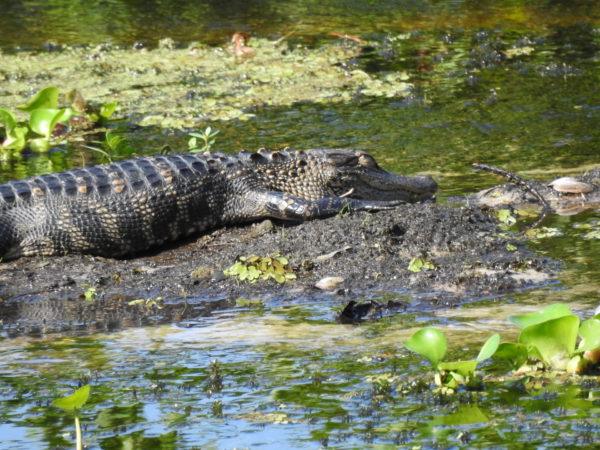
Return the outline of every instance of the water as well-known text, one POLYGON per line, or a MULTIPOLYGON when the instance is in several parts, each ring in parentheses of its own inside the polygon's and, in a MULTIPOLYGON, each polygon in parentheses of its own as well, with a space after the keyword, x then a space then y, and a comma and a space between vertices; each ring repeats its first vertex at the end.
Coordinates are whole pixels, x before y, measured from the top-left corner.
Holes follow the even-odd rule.
MULTIPOLYGON (((481 343, 493 332, 500 332, 504 341, 516 339, 517 331, 505 321, 508 316, 558 302, 568 303, 580 317, 589 317, 599 301, 600 271, 597 258, 599 241, 586 238, 585 224, 595 228, 600 214, 592 210, 576 215, 550 217, 543 225, 558 228, 564 235, 530 243, 532 250, 565 262, 556 283, 498 298, 483 298, 457 309, 390 317, 375 323, 358 326, 337 325, 329 309, 317 304, 270 304, 261 309, 234 309, 188 324, 125 330, 113 334, 16 339, 0 341, 0 448, 71 447, 74 440, 72 416, 49 406, 53 400, 88 382, 92 385, 92 397, 80 413, 86 442, 93 448, 270 447, 318 448, 325 446, 352 448, 384 446, 459 447, 590 447, 600 442, 600 387, 597 376, 581 383, 552 379, 539 386, 493 379, 483 392, 462 392, 451 398, 432 393, 426 364, 399 344, 422 326, 437 325, 449 335, 452 359, 474 358, 481 343)), ((511 3, 454 1, 314 2, 152 2, 97 1, 85 2, 0 2, 6 18, 0 33, 1 47, 39 48, 49 40, 65 44, 108 42, 127 45, 169 36, 182 43, 198 40, 221 45, 235 29, 277 38, 294 29, 294 38, 318 46, 330 31, 371 37, 380 45, 354 64, 370 72, 407 71, 417 86, 409 98, 359 98, 350 103, 334 105, 306 102, 290 107, 258 108, 252 120, 216 123, 218 149, 273 147, 365 147, 389 170, 408 173, 425 172, 438 178, 441 188, 440 201, 499 183, 495 176, 473 172, 469 163, 478 161, 501 166, 526 176, 544 180, 600 164, 600 93, 598 89, 600 50, 599 6, 597 2, 538 2, 535 7, 511 3)), ((74 148, 4 163, 0 171, 3 180, 82 164, 80 149, 74 148)), ((153 154, 166 144, 174 148, 186 147, 187 133, 129 128, 133 143, 153 154)))

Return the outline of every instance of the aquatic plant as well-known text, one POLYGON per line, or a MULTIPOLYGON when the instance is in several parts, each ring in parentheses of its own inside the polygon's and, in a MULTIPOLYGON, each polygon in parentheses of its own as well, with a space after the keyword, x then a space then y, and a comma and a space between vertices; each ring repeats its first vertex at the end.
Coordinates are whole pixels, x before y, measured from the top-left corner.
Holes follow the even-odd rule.
POLYGON ((74 414, 76 437, 76 449, 79 450, 83 449, 83 444, 81 428, 79 418, 77 412, 87 403, 91 389, 89 383, 76 390, 73 394, 72 394, 54 401, 52 405, 63 410, 74 414))
POLYGON ((196 133, 189 133, 190 138, 188 142, 188 150, 193 153, 200 152, 206 152, 210 151, 216 140, 216 136, 219 132, 219 130, 213 130, 209 125, 204 131, 196 133), (203 144, 200 144, 198 140, 202 140, 203 144))
POLYGON ((283 283, 297 278, 289 264, 288 259, 277 254, 268 257, 260 257, 255 255, 251 255, 247 257, 240 256, 237 262, 222 272, 226 275, 236 278, 240 281, 248 281, 253 283, 261 279, 266 281, 273 280, 279 283, 283 283))
POLYGON ((73 106, 59 108, 58 100, 59 94, 58 88, 52 86, 43 89, 34 95, 29 102, 16 108, 21 111, 29 114, 29 118, 23 121, 19 121, 16 114, 6 108, 0 108, 0 137, 2 141, 0 145, 0 150, 19 152, 26 148, 39 152, 47 152, 53 144, 60 142, 71 125, 71 121, 88 123, 88 127, 92 127, 96 124, 105 124, 114 113, 117 107, 117 102, 111 102, 100 106, 98 112, 85 113, 88 108, 80 94, 76 93, 73 106))
POLYGON ((520 372, 527 372, 539 367, 539 363, 546 368, 581 374, 591 369, 600 359, 600 314, 580 324, 580 320, 565 304, 553 304, 539 311, 523 315, 515 315, 508 318, 509 322, 522 329, 517 343, 508 343, 502 344, 496 357, 507 360, 520 372), (577 346, 578 335, 581 339, 577 346))
POLYGON ((442 331, 429 327, 421 329, 414 333, 409 340, 403 343, 406 348, 426 358, 435 370, 435 383, 443 393, 453 393, 459 385, 468 385, 472 381, 477 364, 492 357, 497 360, 508 362, 517 375, 531 375, 541 369, 551 369, 570 373, 583 374, 597 369, 600 362, 600 314, 581 323, 578 317, 573 314, 568 306, 561 304, 553 304, 541 310, 529 314, 509 316, 508 321, 522 329, 517 342, 500 343, 499 334, 492 335, 483 345, 477 357, 473 360, 464 361, 442 362, 447 350, 447 339, 442 331))
POLYGON ((407 268, 409 270, 413 272, 417 273, 423 270, 435 270, 436 266, 431 262, 427 260, 422 257, 416 257, 411 259, 407 268))
POLYGON ((443 332, 435 328, 427 327, 415 332, 408 341, 403 342, 404 346, 410 350, 426 358, 431 364, 436 372, 434 377, 436 385, 440 387, 442 393, 453 393, 459 385, 468 385, 473 379, 477 365, 481 362, 491 357, 496 351, 500 342, 500 338, 498 334, 493 335, 484 343, 477 357, 473 360, 462 361, 442 362, 447 350, 447 340, 443 332))

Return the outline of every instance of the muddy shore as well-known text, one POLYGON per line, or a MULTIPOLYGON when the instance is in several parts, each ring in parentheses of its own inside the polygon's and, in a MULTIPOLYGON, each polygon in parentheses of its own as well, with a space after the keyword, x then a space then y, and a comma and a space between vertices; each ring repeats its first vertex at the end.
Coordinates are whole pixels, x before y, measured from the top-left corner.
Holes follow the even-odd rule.
POLYGON ((222 229, 152 253, 123 260, 77 255, 49 258, 25 258, 0 264, 0 320, 4 337, 25 334, 34 335, 52 332, 84 332, 119 329, 123 327, 175 322, 184 324, 219 310, 249 306, 239 299, 260 299, 260 306, 301 304, 306 301, 320 301, 331 312, 326 315, 332 320, 339 319, 339 311, 351 301, 368 302, 368 307, 356 312, 357 319, 374 312, 378 313, 419 310, 457 305, 470 300, 495 295, 549 282, 556 265, 550 261, 532 254, 521 243, 501 237, 496 222, 487 212, 475 207, 451 207, 430 204, 426 205, 403 205, 393 210, 374 213, 355 213, 296 225, 266 222, 222 229), (298 279, 281 284, 259 280, 255 283, 241 282, 224 275, 223 271, 235 263, 237 256, 254 254, 260 256, 279 254, 288 258, 298 279), (436 268, 412 272, 407 267, 415 256, 431 262, 436 268), (340 285, 325 290, 316 288, 315 284, 324 277, 338 277, 343 279, 340 285))

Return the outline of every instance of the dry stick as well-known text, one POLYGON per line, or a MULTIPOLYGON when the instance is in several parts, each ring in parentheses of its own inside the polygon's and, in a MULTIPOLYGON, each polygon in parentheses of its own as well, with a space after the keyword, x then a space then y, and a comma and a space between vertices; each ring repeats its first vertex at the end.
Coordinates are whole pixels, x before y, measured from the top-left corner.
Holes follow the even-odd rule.
POLYGON ((480 163, 472 163, 473 167, 483 170, 491 172, 504 177, 510 182, 529 192, 540 201, 543 207, 542 213, 533 223, 526 227, 524 231, 534 228, 541 223, 548 213, 553 210, 548 202, 533 185, 515 174, 504 169, 480 163))

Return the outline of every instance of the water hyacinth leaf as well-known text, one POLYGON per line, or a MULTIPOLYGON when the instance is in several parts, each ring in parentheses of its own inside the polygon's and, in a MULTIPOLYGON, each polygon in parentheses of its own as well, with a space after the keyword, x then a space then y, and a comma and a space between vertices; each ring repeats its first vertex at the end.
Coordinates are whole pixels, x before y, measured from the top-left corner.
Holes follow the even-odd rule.
POLYGON ((404 341, 403 344, 410 350, 421 355, 429 360, 434 367, 436 368, 445 355, 447 350, 447 340, 444 334, 435 328, 427 327, 415 332, 408 341, 404 341))
POLYGON ((476 359, 477 363, 481 362, 493 356, 497 350, 500 343, 500 338, 499 334, 494 334, 485 342, 480 351, 476 359))
POLYGON ((17 109, 28 112, 31 112, 38 109, 58 109, 58 89, 55 87, 48 87, 38 92, 26 105, 18 106, 17 109))
POLYGON ((49 139, 56 124, 69 118, 71 114, 71 110, 67 108, 62 109, 37 109, 32 111, 29 122, 32 131, 49 139))
POLYGON ((553 304, 543 309, 543 310, 528 314, 522 315, 517 315, 509 316, 508 321, 519 328, 523 329, 529 326, 535 325, 546 321, 565 316, 572 315, 572 312, 569 307, 563 304, 553 304))
POLYGON ((566 358, 574 352, 579 326, 579 318, 574 315, 568 315, 529 326, 523 329, 519 337, 519 342, 529 347, 533 347, 538 351, 540 356, 544 362, 551 365, 556 368, 561 369, 567 362, 566 358))
POLYGON ((2 147, 7 149, 20 150, 24 149, 26 145, 26 136, 28 131, 28 127, 21 127, 17 126, 12 129, 10 133, 7 133, 6 139, 1 143, 2 147))
POLYGON ((528 358, 528 351, 526 346, 522 344, 516 343, 501 343, 498 347, 496 351, 493 356, 496 358, 504 360, 509 362, 511 367, 515 370, 522 366, 526 362, 528 358))
POLYGON ((464 377, 471 377, 474 373, 478 360, 470 360, 468 361, 463 361, 443 362, 439 363, 438 368, 441 370, 445 370, 451 372, 455 372, 464 377))
POLYGON ((67 411, 74 411, 80 409, 87 401, 89 397, 90 391, 90 385, 88 384, 80 388, 70 395, 56 400, 53 403, 54 406, 67 411))
POLYGON ((16 127, 17 123, 16 117, 12 113, 12 112, 4 108, 0 108, 0 126, 4 127, 6 131, 6 135, 8 136, 12 130, 16 127))
POLYGON ((579 350, 583 351, 592 350, 600 348, 600 319, 594 317, 594 318, 584 321, 581 325, 579 329, 579 335, 582 339, 581 344, 580 342, 579 350))

